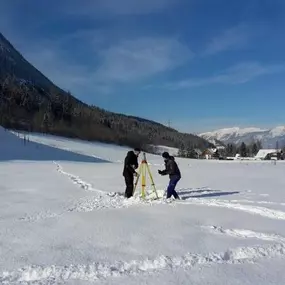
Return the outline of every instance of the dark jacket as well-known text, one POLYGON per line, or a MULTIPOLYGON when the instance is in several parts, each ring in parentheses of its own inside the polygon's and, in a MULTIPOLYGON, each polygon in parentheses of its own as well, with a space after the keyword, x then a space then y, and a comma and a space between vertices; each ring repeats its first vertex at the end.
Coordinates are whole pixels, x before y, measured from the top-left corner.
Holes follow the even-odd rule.
POLYGON ((124 176, 133 175, 135 173, 135 169, 139 168, 138 167, 138 159, 134 152, 133 151, 129 151, 124 161, 124 165, 123 174, 124 176))
POLYGON ((173 156, 169 156, 171 157, 167 160, 165 160, 165 170, 164 170, 160 173, 163 175, 169 175, 170 179, 171 178, 175 176, 182 178, 181 177, 181 173, 177 164, 173 156))

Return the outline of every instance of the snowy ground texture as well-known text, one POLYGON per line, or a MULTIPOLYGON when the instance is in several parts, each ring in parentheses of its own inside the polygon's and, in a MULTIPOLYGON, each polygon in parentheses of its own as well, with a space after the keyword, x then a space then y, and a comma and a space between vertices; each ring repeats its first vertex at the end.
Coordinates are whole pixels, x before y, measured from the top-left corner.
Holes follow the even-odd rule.
POLYGON ((177 159, 183 176, 177 188, 182 200, 178 201, 167 201, 162 197, 169 178, 159 176, 156 171, 164 167, 160 156, 147 155, 160 199, 143 201, 138 196, 128 200, 123 199, 124 185, 122 174, 122 162, 128 149, 114 146, 79 141, 50 136, 30 135, 26 141, 0 128, 0 284, 165 284, 194 284, 203 285, 210 284, 253 285, 285 284, 285 184, 285 163, 232 161, 205 161, 177 159))

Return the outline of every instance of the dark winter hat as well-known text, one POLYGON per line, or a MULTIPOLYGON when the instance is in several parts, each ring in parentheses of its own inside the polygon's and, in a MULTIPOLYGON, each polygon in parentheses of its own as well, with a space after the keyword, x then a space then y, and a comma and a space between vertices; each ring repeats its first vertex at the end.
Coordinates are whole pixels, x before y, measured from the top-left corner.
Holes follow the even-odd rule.
POLYGON ((169 158, 170 156, 168 152, 163 152, 162 157, 165 158, 169 158))

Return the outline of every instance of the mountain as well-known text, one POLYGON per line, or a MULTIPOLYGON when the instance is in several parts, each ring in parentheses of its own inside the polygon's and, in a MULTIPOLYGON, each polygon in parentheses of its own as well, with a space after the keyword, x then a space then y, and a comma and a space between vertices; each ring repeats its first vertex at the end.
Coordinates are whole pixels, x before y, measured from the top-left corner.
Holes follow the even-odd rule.
POLYGON ((226 144, 229 143, 241 144, 243 141, 247 144, 256 141, 261 141, 263 148, 275 148, 277 143, 281 147, 285 146, 285 126, 278 126, 271 129, 249 128, 241 128, 237 127, 220 129, 212 132, 208 132, 199 134, 199 136, 214 143, 215 140, 219 140, 226 144))
POLYGON ((147 119, 110 112, 94 106, 87 105, 57 86, 26 60, 0 32, 0 125, 9 128, 19 129, 28 131, 41 132, 69 137, 79 138, 86 140, 97 141, 132 146, 138 146, 145 147, 151 144, 158 145, 163 145, 171 147, 179 147, 182 145, 190 145, 195 147, 204 148, 210 147, 213 145, 204 139, 192 134, 181 133, 174 129, 165 126, 161 124, 147 119))
POLYGON ((0 33, 0 78, 4 78, 8 76, 14 77, 39 86, 47 88, 56 87, 52 82, 33 66, 17 51, 7 39, 0 33))

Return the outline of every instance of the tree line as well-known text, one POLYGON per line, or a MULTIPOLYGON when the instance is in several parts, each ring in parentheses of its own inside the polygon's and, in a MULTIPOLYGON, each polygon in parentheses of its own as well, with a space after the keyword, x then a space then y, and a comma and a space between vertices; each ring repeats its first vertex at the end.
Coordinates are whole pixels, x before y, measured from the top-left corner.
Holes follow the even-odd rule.
POLYGON ((256 155, 261 148, 262 150, 262 145, 261 141, 255 141, 257 142, 252 142, 249 144, 247 144, 243 142, 239 145, 231 144, 227 144, 224 153, 225 151, 225 155, 229 157, 233 157, 237 155, 235 154, 239 154, 242 157, 252 157, 256 156, 256 155))

